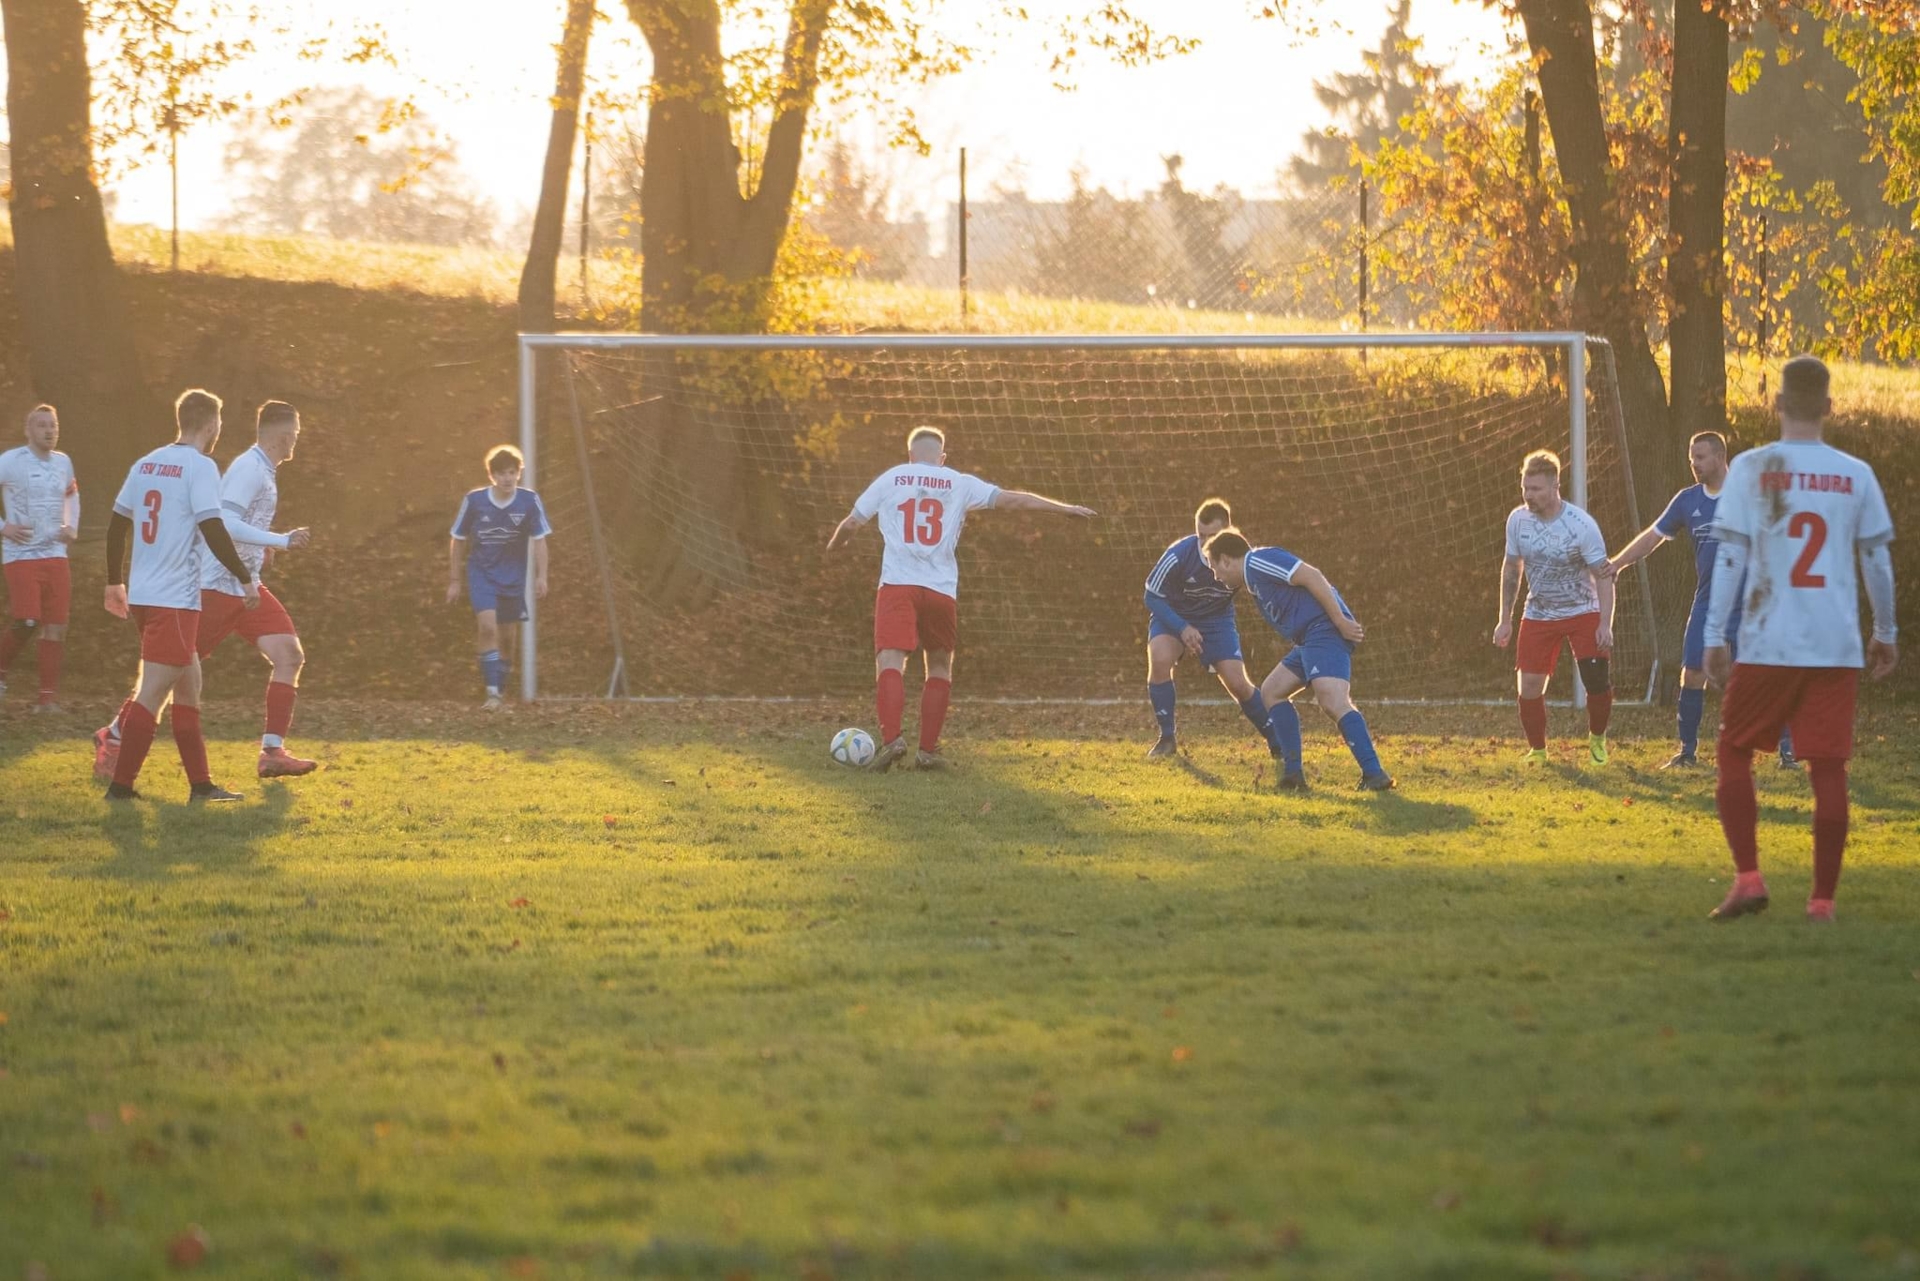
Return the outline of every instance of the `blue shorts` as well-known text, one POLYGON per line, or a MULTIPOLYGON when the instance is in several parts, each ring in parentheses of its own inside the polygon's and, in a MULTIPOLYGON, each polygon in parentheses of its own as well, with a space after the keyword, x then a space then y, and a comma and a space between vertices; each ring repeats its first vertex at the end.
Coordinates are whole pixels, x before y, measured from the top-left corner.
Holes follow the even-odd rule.
MULTIPOLYGON (((1214 617, 1189 620, 1190 624, 1202 633, 1203 639, 1201 658, 1210 670, 1217 663, 1225 661, 1244 661, 1235 617, 1231 612, 1214 617)), ((1148 635, 1149 641, 1158 636, 1180 637, 1180 633, 1168 627, 1157 617, 1151 617, 1148 635)))
POLYGON ((1300 644, 1295 646, 1282 661, 1282 665, 1309 687, 1315 679, 1332 678, 1351 683, 1353 645, 1335 633, 1321 635, 1310 635, 1300 644))
POLYGON ((469 594, 473 610, 477 614, 490 610, 496 612, 496 621, 501 624, 522 622, 528 618, 524 584, 502 589, 480 574, 468 573, 469 594))
MULTIPOLYGON (((1682 667, 1696 671, 1704 671, 1705 630, 1709 608, 1709 598, 1703 593, 1695 596, 1688 618, 1683 642, 1682 667)), ((1734 639, 1738 633, 1742 615, 1737 603, 1727 625, 1727 634, 1730 649, 1735 648, 1734 639)))

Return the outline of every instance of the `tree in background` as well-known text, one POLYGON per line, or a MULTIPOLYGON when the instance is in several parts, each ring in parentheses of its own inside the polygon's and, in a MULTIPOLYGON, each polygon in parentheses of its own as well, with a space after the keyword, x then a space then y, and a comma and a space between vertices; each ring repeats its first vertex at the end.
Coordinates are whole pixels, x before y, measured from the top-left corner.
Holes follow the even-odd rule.
POLYGON ((806 226, 848 257, 848 267, 855 276, 884 281, 903 280, 913 264, 926 256, 926 227, 923 217, 895 223, 889 216, 891 193, 886 182, 842 140, 835 139, 827 150, 823 172, 810 181, 811 199, 803 214, 806 226))
POLYGON ((279 235, 314 235, 332 238, 450 245, 494 243, 497 231, 497 211, 474 188, 460 167, 456 149, 437 134, 426 114, 354 87, 313 89, 299 95, 299 107, 285 130, 257 118, 228 145, 226 160, 241 189, 225 222, 232 229, 279 235))
POLYGON ((595 0, 568 0, 562 37, 556 48, 558 66, 549 136, 527 256, 518 288, 519 327, 523 332, 549 332, 554 328, 557 267, 567 215, 567 195, 583 95, 590 38, 596 15, 595 0))
POLYGON ((1170 283, 1175 274, 1162 229, 1153 225, 1145 202, 1116 198, 1103 187, 1090 186, 1086 172, 1077 166, 1071 176, 1071 190, 1058 219, 1041 229, 1035 240, 1028 290, 1044 296, 1066 296, 1139 305, 1174 300, 1170 283))
POLYGON ((1389 11, 1389 23, 1377 48, 1367 54, 1360 72, 1342 72, 1313 83, 1315 96, 1332 120, 1326 127, 1303 135, 1299 153, 1288 163, 1288 173, 1298 190, 1309 191, 1354 174, 1357 156, 1374 154, 1384 143, 1402 136, 1401 122, 1415 111, 1434 81, 1429 69, 1418 60, 1419 42, 1408 32, 1413 0, 1398 0, 1389 11))
POLYGON ((11 170, 8 195, 13 237, 13 281, 36 396, 59 405, 78 473, 102 484, 137 444, 157 437, 166 420, 145 384, 107 234, 103 203, 95 178, 93 86, 86 50, 87 11, 80 0, 4 0, 0 5, 6 43, 11 170))

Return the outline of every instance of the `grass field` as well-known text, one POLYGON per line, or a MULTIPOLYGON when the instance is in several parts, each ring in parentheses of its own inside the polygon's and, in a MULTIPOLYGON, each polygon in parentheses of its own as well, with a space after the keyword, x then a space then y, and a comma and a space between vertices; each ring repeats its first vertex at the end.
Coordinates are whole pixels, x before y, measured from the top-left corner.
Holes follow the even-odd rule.
MULTIPOLYGON (((221 811, 189 809, 164 737, 146 783, 157 799, 107 813, 86 773, 87 748, 9 710, 0 722, 0 1278, 283 1277, 718 1277, 1895 1278, 1920 1271, 1920 727, 1911 711, 1876 711, 1864 725, 1840 926, 1805 924, 1809 802, 1803 778, 1766 771, 1761 810, 1776 911, 1726 928, 1702 920, 1729 878, 1706 775, 1664 776, 1665 715, 1624 711, 1614 767, 1519 773, 1504 711, 1376 709, 1398 794, 1357 797, 1333 734, 1310 723, 1311 797, 1258 792, 1261 761, 1226 707, 1188 709, 1189 761, 1159 768, 1141 761, 1143 709, 956 709, 952 775, 858 776, 826 760, 827 734, 867 709, 832 705, 540 709, 497 720, 443 707, 306 706, 297 741, 327 768, 221 811)), ((211 712, 216 776, 237 781, 251 762, 252 708, 211 712)))

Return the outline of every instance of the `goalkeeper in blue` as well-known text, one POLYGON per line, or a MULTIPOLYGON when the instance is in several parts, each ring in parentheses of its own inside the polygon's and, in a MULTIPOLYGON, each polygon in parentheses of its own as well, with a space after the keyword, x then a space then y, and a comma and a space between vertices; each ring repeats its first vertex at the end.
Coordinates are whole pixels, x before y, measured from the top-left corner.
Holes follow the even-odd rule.
POLYGON ((1396 782, 1382 767, 1365 720, 1350 698, 1353 649, 1365 632, 1335 588, 1320 571, 1284 549, 1272 547, 1253 548, 1239 530, 1228 528, 1212 536, 1204 546, 1205 557, 1216 578, 1232 589, 1246 588, 1272 629, 1294 647, 1266 678, 1259 692, 1269 707, 1269 736, 1284 769, 1279 783, 1282 790, 1304 790, 1301 725, 1291 697, 1304 688, 1310 689, 1319 705, 1337 725, 1361 771, 1359 790, 1386 791, 1396 782))
POLYGON ((1234 589, 1222 583, 1211 570, 1201 549, 1206 540, 1231 526, 1231 508, 1222 498, 1207 498, 1194 513, 1195 533, 1177 540, 1167 548, 1146 579, 1144 601, 1150 615, 1148 631, 1148 695, 1159 730, 1158 739, 1148 754, 1149 759, 1170 759, 1177 753, 1174 669, 1182 657, 1190 655, 1205 663, 1272 748, 1268 710, 1260 692, 1247 677, 1234 615, 1234 589))

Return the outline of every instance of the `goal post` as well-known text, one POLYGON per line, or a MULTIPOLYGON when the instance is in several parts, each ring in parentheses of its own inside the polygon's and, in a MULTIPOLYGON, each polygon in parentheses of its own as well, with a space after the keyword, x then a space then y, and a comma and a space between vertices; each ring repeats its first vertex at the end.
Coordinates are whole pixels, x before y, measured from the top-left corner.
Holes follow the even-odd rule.
MULTIPOLYGON (((772 335, 522 334, 519 341, 520 435, 528 486, 539 489, 556 526, 552 597, 529 605, 520 661, 523 696, 788 697, 855 693, 871 684, 869 616, 878 545, 824 556, 825 537, 876 473, 903 459, 905 430, 924 421, 949 431, 949 464, 998 483, 1096 507, 1094 525, 984 513, 962 541, 960 679, 975 695, 1101 701, 1136 696, 1146 619, 1140 587, 1160 549, 1191 530, 1192 508, 1219 491, 1253 542, 1284 545, 1325 570, 1370 629, 1355 666, 1360 695, 1375 701, 1502 701, 1511 696, 1510 659, 1489 645, 1505 512, 1517 501, 1519 459, 1532 448, 1553 448, 1566 459, 1566 498, 1593 512, 1613 546, 1641 528, 1610 347, 1580 332, 1188 335, 772 335)), ((1657 677, 1653 600, 1642 577, 1617 608, 1615 673, 1624 701, 1650 697, 1657 677)), ((1241 636, 1256 680, 1285 647, 1243 606, 1241 636)), ((1555 692, 1581 702, 1583 691, 1567 672, 1555 692)))

